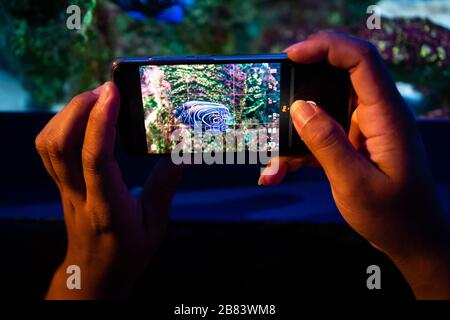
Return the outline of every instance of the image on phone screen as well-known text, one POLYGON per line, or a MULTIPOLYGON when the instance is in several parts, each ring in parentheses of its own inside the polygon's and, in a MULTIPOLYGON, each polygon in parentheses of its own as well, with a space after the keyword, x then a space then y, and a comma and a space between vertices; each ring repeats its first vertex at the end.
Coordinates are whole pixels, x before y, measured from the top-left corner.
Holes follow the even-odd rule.
POLYGON ((201 140, 197 139, 182 149, 186 152, 207 152, 211 150, 231 152, 244 151, 279 151, 280 105, 280 81, 281 63, 235 63, 233 64, 183 64, 161 65, 141 65, 139 69, 147 148, 148 154, 162 154, 171 152, 178 143, 187 143, 174 138, 174 132, 178 136, 186 137, 201 136, 201 140))

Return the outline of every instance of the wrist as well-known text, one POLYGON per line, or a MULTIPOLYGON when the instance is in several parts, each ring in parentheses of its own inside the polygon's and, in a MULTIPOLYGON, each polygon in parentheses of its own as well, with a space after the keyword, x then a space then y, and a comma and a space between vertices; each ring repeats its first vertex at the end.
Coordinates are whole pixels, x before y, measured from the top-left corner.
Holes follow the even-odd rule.
POLYGON ((418 256, 425 256, 448 251, 450 244, 450 224, 445 218, 441 210, 436 210, 428 213, 426 218, 421 221, 417 221, 414 223, 409 223, 409 228, 404 225, 402 230, 409 230, 409 232, 403 232, 397 235, 398 237, 396 241, 397 245, 390 248, 384 248, 385 253, 392 258, 403 260, 408 260, 418 256))
POLYGON ((450 229, 447 223, 445 222, 434 226, 433 232, 426 232, 411 239, 409 243, 404 243, 402 250, 387 250, 385 252, 397 266, 410 285, 417 299, 450 299, 450 275, 447 270, 450 270, 450 229))
POLYGON ((106 263, 104 261, 84 259, 79 256, 72 256, 68 255, 55 273, 46 296, 47 299, 119 299, 126 298, 130 293, 139 273, 130 269, 126 264, 116 263, 106 263))

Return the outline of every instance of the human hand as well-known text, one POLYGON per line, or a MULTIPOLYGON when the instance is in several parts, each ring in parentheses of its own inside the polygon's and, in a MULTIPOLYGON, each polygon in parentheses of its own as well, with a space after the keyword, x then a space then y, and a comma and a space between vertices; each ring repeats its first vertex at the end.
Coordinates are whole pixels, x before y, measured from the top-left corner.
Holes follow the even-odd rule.
POLYGON ((298 63, 311 63, 325 59, 333 66, 348 70, 357 96, 357 106, 352 116, 348 137, 338 123, 313 102, 297 101, 291 106, 290 111, 295 128, 314 156, 300 158, 276 158, 271 161, 278 161, 278 171, 274 172, 268 168, 260 178, 259 184, 272 185, 281 182, 287 172, 309 164, 321 164, 330 183, 332 193, 338 209, 350 226, 374 245, 390 256, 397 264, 412 286, 418 297, 450 297, 450 284, 448 246, 449 229, 438 204, 422 141, 413 117, 397 90, 374 46, 367 42, 338 34, 322 32, 290 47, 286 51, 290 59, 298 63))
POLYGON ((120 169, 113 155, 116 132, 116 125, 120 104, 119 92, 113 83, 108 82, 95 90, 78 95, 62 110, 56 114, 36 138, 36 147, 48 172, 59 188, 63 207, 68 240, 66 257, 54 276, 47 294, 47 299, 75 299, 116 298, 126 296, 131 288, 135 279, 144 269, 160 244, 167 224, 171 201, 181 175, 181 168, 172 164, 169 159, 160 160, 146 184, 141 195, 137 198, 131 196, 122 178, 120 169), (66 269, 68 265, 78 265, 81 270, 81 290, 69 290, 66 285, 67 276, 66 269))

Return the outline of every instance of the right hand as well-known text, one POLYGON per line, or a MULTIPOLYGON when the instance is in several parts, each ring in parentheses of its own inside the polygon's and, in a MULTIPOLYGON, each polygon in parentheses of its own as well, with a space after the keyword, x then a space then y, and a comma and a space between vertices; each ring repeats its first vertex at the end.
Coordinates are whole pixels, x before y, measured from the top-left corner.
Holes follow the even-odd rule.
POLYGON ((315 158, 278 158, 271 161, 279 161, 278 172, 262 173, 260 184, 270 185, 279 183, 287 172, 316 161, 322 166, 330 183, 333 196, 337 206, 344 219, 360 234, 391 257, 409 281, 418 297, 450 297, 450 266, 448 252, 448 230, 437 200, 423 145, 412 114, 401 97, 381 60, 375 47, 368 42, 334 33, 321 32, 286 49, 290 59, 298 63, 311 63, 325 59, 333 66, 348 70, 357 96, 357 107, 353 113, 348 137, 338 123, 318 106, 304 101, 296 101, 291 107, 291 114, 295 128, 315 158), (426 278, 426 272, 433 272, 426 278))

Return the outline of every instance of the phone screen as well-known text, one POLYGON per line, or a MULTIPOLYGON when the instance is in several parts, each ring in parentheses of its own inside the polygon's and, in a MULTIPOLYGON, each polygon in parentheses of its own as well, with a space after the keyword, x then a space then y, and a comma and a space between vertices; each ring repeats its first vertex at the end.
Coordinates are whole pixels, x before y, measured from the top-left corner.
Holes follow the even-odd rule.
POLYGON ((256 63, 202 64, 140 65, 139 70, 147 149, 148 154, 161 154, 170 153, 176 146, 184 143, 182 148, 184 152, 198 152, 221 151, 228 152, 251 151, 279 151, 281 75, 281 63, 275 62, 256 63))

